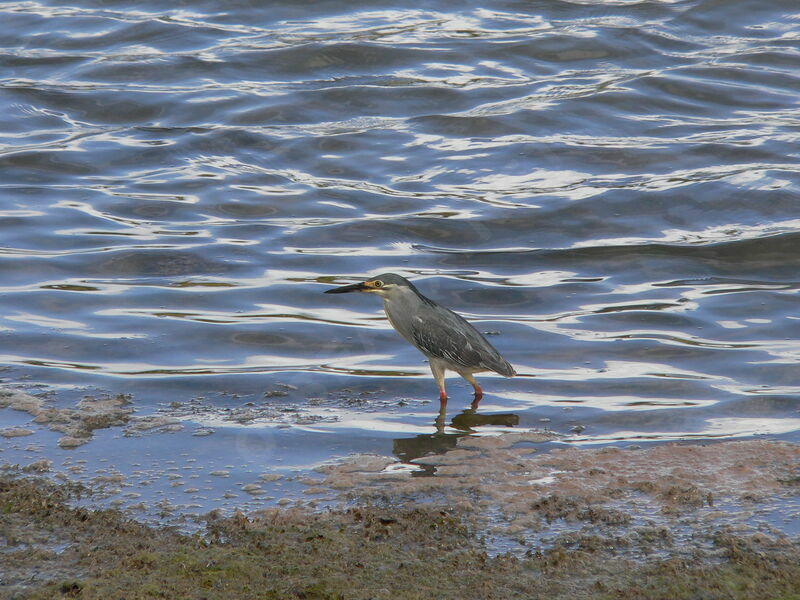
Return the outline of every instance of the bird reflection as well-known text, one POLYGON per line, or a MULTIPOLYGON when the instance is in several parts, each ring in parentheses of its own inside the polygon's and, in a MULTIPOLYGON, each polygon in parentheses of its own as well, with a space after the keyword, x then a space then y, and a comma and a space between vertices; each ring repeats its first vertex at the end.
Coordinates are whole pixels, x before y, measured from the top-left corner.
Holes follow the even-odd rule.
MULTIPOLYGON (((407 463, 417 458, 434 454, 444 454, 456 447, 458 438, 465 436, 467 432, 449 433, 437 429, 436 433, 428 434, 421 434, 411 438, 402 438, 393 440, 393 452, 402 462, 407 463)), ((412 472, 412 476, 434 475, 435 467, 431 465, 416 465, 423 470, 418 472, 412 472)))
POLYGON ((493 426, 499 426, 512 427, 519 424, 519 415, 511 413, 478 414, 476 408, 469 408, 454 417, 451 423, 451 427, 468 432, 475 428, 488 425, 493 426))
MULTIPOLYGON (((452 419, 450 427, 456 431, 445 432, 445 425, 446 414, 443 406, 434 422, 436 432, 428 434, 421 434, 411 438, 401 438, 393 440, 393 453, 403 462, 409 462, 417 458, 434 454, 443 454, 455 448, 459 438, 475 433, 476 429, 483 426, 491 426, 512 427, 519 424, 519 415, 512 413, 479 414, 474 406, 461 412, 452 419)), ((436 468, 429 465, 417 465, 424 470, 415 474, 419 476, 432 475, 436 468)))

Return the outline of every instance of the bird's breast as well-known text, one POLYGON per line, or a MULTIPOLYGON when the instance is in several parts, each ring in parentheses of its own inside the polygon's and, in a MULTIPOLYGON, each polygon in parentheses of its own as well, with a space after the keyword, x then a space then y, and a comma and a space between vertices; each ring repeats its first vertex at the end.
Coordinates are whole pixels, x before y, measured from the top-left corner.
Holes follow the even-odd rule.
POLYGON ((390 323, 395 330, 405 339, 415 345, 411 331, 407 325, 412 322, 404 317, 398 313, 398 307, 394 306, 390 306, 387 301, 384 305, 385 312, 390 323))

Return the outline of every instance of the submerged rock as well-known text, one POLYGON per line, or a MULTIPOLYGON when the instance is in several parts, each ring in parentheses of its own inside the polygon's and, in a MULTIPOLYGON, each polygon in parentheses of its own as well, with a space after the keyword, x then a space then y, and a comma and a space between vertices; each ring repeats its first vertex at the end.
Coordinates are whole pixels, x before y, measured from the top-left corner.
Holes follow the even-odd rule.
POLYGON ((0 436, 7 438, 21 437, 31 435, 35 432, 34 431, 26 428, 15 427, 13 428, 8 428, 0 430, 0 436))
POLYGON ((94 430, 124 425, 128 422, 134 410, 129 396, 123 394, 99 398, 88 396, 79 401, 75 408, 58 408, 46 405, 42 399, 14 390, 0 390, 0 408, 7 407, 27 412, 33 416, 33 421, 46 426, 51 430, 65 434, 57 443, 63 448, 74 448, 89 441, 94 430))

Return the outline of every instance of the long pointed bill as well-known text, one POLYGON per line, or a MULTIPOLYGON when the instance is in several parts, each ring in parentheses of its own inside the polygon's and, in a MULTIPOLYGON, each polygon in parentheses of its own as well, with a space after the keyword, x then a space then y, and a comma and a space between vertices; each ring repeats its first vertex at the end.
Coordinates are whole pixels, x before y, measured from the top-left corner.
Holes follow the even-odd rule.
POLYGON ((327 290, 323 293, 330 293, 328 294, 339 293, 345 293, 363 291, 369 288, 363 282, 352 284, 340 287, 327 290))

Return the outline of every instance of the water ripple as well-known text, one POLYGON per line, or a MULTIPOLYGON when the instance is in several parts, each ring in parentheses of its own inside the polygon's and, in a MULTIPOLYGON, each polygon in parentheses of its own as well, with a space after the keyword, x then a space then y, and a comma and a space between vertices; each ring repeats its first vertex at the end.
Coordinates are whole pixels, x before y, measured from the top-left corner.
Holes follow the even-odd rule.
POLYGON ((102 386, 123 377, 126 391, 145 393, 152 378, 188 397, 214 387, 251 394, 276 377, 296 377, 305 398, 337 386, 377 386, 388 397, 428 397, 430 384, 423 359, 392 332, 374 298, 322 296, 327 286, 390 270, 412 277, 424 292, 470 317, 513 362, 522 376, 487 385, 502 410, 513 406, 529 426, 546 417, 556 429, 578 419, 596 428, 587 439, 652 439, 797 431, 781 398, 796 397, 799 324, 796 314, 799 225, 796 203, 800 181, 796 8, 790 0, 769 3, 557 1, 539 5, 432 4, 423 8, 370 3, 344 9, 333 4, 256 6, 246 2, 165 7, 149 1, 137 4, 53 6, 33 0, 0 5, 0 93, 0 197, 3 356, 13 374, 60 388, 102 386))

